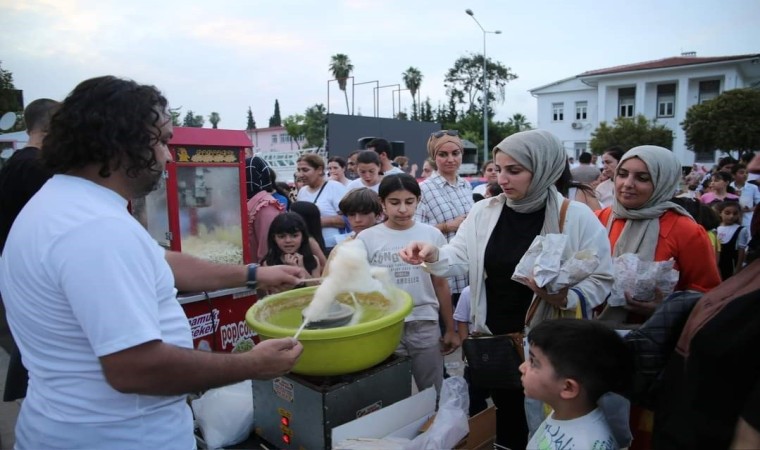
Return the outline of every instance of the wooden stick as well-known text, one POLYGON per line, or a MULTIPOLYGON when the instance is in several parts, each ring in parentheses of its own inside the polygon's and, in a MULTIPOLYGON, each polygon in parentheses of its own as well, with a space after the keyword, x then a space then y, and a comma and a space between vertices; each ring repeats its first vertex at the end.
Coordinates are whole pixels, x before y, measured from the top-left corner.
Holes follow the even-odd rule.
POLYGON ((317 277, 319 278, 310 278, 298 280, 302 283, 315 282, 320 282, 324 280, 326 278, 322 277, 317 277))

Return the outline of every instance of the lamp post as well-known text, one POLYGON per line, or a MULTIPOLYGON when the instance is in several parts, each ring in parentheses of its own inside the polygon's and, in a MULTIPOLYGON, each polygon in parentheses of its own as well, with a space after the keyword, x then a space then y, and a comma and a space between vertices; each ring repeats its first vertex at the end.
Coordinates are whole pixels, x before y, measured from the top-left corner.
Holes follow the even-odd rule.
POLYGON ((486 48, 486 36, 488 33, 495 34, 501 34, 501 30, 489 31, 485 30, 476 18, 475 19, 474 12, 470 9, 466 9, 466 13, 471 16, 483 33, 483 45, 484 49, 483 54, 483 89, 484 93, 483 108, 483 127, 484 143, 483 147, 484 155, 483 161, 488 160, 488 90, 486 48))
MULTIPOLYGON (((379 87, 379 80, 374 80, 372 81, 363 82, 357 83, 353 83, 352 94, 352 101, 351 114, 354 115, 354 98, 355 86, 360 85, 374 83, 376 84, 376 88, 379 87)), ((374 89, 373 92, 373 116, 378 117, 377 97, 374 89)))

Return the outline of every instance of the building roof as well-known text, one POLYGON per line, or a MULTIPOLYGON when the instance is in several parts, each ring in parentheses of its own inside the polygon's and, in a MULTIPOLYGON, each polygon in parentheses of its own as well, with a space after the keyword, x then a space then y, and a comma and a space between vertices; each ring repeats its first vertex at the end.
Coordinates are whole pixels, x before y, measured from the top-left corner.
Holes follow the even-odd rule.
POLYGON ((746 54, 741 55, 714 57, 681 56, 618 66, 585 72, 577 76, 581 77, 612 74, 637 71, 685 66, 721 62, 727 62, 755 58, 759 58, 760 54, 746 54))
POLYGON ((173 136, 169 143, 171 145, 205 146, 238 147, 252 147, 252 141, 244 130, 232 130, 201 128, 185 127, 173 127, 173 136))

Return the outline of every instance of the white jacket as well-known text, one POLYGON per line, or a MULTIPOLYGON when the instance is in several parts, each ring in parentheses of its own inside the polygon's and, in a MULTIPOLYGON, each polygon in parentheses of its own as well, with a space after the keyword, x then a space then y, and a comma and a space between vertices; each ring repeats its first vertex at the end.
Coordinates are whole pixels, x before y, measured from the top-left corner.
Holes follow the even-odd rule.
MULTIPOLYGON (((487 310, 484 267, 485 249, 491 234, 497 223, 506 201, 506 196, 502 194, 476 203, 449 243, 439 249, 439 258, 437 262, 427 264, 428 271, 439 276, 448 276, 469 273, 471 296, 470 318, 472 331, 491 334, 485 323, 487 310)), ((585 301, 586 315, 590 317, 590 310, 604 301, 610 292, 613 281, 613 270, 610 246, 605 228, 593 212, 586 205, 572 200, 568 207, 562 232, 569 237, 563 258, 568 258, 577 251, 585 249, 594 250, 599 257, 600 263, 596 271, 583 281, 572 287, 568 293, 566 309, 574 309, 582 296, 585 301)), ((512 274, 491 274, 491 276, 511 277, 512 274)), ((562 200, 561 195, 558 203, 561 208, 562 200)))

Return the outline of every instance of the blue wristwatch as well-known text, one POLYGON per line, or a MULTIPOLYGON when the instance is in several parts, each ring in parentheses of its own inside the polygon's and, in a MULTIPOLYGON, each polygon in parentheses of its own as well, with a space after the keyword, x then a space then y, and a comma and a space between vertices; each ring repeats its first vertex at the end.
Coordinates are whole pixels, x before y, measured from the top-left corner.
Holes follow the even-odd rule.
POLYGON ((250 289, 256 290, 257 285, 257 280, 256 276, 257 272, 258 264, 248 264, 247 267, 247 277, 246 286, 250 289))

